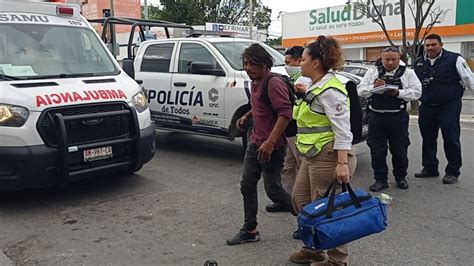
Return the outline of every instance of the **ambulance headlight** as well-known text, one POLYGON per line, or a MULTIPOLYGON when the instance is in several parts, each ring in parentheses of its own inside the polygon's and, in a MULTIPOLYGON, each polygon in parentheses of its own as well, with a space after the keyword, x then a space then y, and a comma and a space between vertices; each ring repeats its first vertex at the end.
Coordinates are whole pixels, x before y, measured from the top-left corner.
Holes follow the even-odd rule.
POLYGON ((143 91, 138 92, 140 93, 135 94, 132 98, 132 103, 133 105, 139 113, 140 113, 146 110, 147 108, 147 99, 143 91))
POLYGON ((20 127, 24 125, 29 115, 29 111, 27 109, 23 107, 5 104, 0 103, 0 126, 15 127, 20 127))

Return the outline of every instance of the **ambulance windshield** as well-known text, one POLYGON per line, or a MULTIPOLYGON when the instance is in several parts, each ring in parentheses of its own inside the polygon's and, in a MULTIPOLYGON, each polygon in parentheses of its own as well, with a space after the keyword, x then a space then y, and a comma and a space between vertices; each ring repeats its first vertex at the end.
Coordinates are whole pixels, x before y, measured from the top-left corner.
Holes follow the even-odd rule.
POLYGON ((48 25, 27 24, 0 24, 0 74, 16 78, 33 79, 59 77, 97 76, 118 74, 119 71, 93 31, 85 27, 75 27, 48 25))
MULTIPOLYGON (((226 59, 233 68, 237 70, 243 70, 243 66, 242 55, 245 49, 250 46, 254 42, 244 42, 238 41, 236 42, 218 42, 212 43, 226 59)), ((272 57, 273 62, 273 66, 284 66, 284 56, 280 53, 274 49, 264 44, 259 43, 272 57)))

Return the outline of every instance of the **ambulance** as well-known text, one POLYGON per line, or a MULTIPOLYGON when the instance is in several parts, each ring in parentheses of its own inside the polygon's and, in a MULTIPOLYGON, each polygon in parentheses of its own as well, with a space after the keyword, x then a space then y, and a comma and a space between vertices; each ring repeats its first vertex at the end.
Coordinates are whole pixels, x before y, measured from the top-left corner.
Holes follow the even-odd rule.
POLYGON ((66 184, 71 181, 115 173, 131 173, 137 171, 155 155, 155 127, 152 123, 145 93, 137 83, 125 73, 87 20, 80 15, 80 6, 62 3, 15 2, 0 1, 0 190, 12 190, 66 184))

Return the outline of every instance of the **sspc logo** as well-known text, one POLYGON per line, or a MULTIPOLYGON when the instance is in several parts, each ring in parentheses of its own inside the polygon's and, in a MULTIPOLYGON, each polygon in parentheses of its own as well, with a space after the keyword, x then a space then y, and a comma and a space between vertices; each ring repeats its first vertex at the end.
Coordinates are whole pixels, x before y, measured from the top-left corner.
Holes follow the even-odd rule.
POLYGON ((212 108, 219 108, 219 103, 217 102, 219 98, 219 91, 217 89, 213 88, 211 89, 210 89, 208 93, 209 99, 211 102, 210 104, 209 102, 209 107, 212 108))

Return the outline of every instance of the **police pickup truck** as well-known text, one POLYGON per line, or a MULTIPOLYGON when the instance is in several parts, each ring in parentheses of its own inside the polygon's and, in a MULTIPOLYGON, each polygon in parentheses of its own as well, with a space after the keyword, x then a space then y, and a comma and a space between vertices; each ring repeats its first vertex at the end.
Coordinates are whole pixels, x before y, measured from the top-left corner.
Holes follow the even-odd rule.
MULTIPOLYGON (((143 81, 143 85, 148 91, 148 103, 151 109, 152 121, 160 128, 171 130, 182 130, 195 133, 226 138, 232 140, 238 137, 247 136, 246 132, 242 132, 235 127, 236 120, 249 110, 248 99, 248 94, 251 83, 249 77, 243 69, 241 55, 245 48, 256 42, 248 39, 226 38, 211 38, 183 38, 156 40, 144 42, 138 50, 134 60, 135 78, 143 81)), ((263 43, 257 42, 272 55, 274 66, 271 71, 286 74, 284 67, 284 55, 263 43)), ((349 74, 341 73, 337 75, 343 83, 351 82, 357 83, 358 79, 349 74)), ((356 142, 361 141, 367 132, 354 133, 356 142)), ((248 141, 243 138, 244 147, 248 141)), ((354 83, 353 89, 355 93, 356 87, 354 83)))
POLYGON ((117 172, 125 173, 137 171, 155 155, 155 126, 151 124, 150 114, 145 95, 139 85, 124 72, 86 19, 81 16, 79 6, 66 4, 5 2, 0 3, 0 190, 10 190, 64 184, 69 181, 117 172))
MULTIPOLYGON (((190 132, 196 134, 225 138, 231 140, 241 137, 246 147, 248 132, 239 131, 235 125, 237 120, 250 109, 249 100, 251 81, 244 69, 241 55, 247 47, 254 43, 261 45, 272 57, 274 64, 272 72, 287 75, 284 66, 284 55, 264 43, 247 39, 228 37, 202 37, 210 33, 206 32, 200 34, 189 26, 163 21, 141 20, 126 18, 112 18, 93 20, 105 26, 101 38, 107 43, 107 29, 112 24, 127 24, 131 26, 131 32, 128 45, 128 56, 123 61, 123 68, 131 76, 143 83, 144 88, 148 91, 148 102, 151 112, 152 121, 161 129, 190 132), (146 40, 143 26, 159 26, 164 27, 169 38, 169 28, 183 28, 189 30, 189 37, 152 40, 146 40), (141 35, 142 43, 134 44, 132 40, 137 31, 141 35)), ((345 84, 349 91, 358 101, 351 101, 351 117, 355 143, 365 140, 367 133, 367 127, 365 121, 366 100, 358 98, 356 88, 361 79, 356 76, 342 72, 337 74, 340 80, 345 84)))

